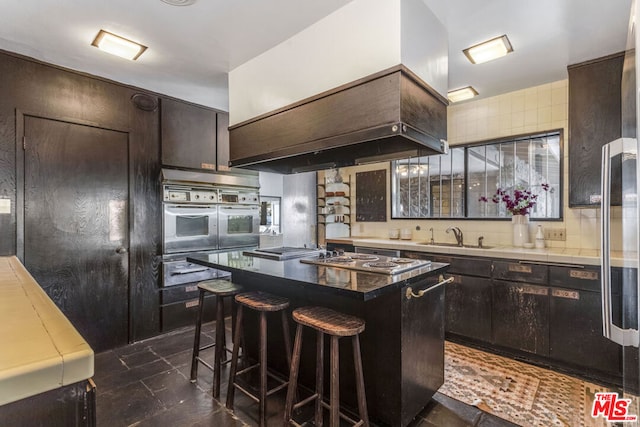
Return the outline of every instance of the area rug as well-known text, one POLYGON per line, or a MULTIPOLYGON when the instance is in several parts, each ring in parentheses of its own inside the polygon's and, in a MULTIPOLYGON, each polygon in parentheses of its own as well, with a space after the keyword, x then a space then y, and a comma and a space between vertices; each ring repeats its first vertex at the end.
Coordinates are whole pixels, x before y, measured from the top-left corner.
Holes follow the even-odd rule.
MULTIPOLYGON (((612 426, 601 417, 595 419, 590 416, 595 393, 599 392, 616 391, 566 375, 450 342, 445 343, 445 381, 439 391, 445 395, 522 426, 541 427, 555 426, 578 427, 589 427, 612 426)), ((634 399, 630 413, 638 414, 638 400, 634 399)))

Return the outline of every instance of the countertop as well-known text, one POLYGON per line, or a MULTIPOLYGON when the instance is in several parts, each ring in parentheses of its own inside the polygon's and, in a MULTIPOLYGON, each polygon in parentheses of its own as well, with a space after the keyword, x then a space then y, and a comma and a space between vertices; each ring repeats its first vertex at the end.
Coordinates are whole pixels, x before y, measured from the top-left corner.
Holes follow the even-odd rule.
POLYGON ((230 251, 221 253, 207 254, 196 254, 187 257, 187 261, 227 271, 264 275, 279 278, 294 285, 364 300, 368 300, 400 288, 408 284, 416 282, 427 276, 435 275, 446 270, 448 264, 436 263, 395 275, 373 273, 301 263, 299 258, 280 261, 242 255, 242 251, 230 251))
POLYGON ((12 402, 66 385, 72 384, 92 377, 94 372, 94 352, 64 315, 51 300, 16 257, 0 257, 0 405, 12 402))
MULTIPOLYGON (((351 244, 357 247, 369 247, 383 249, 393 249, 410 251, 484 257, 556 263, 583 265, 600 265, 599 251, 590 249, 555 248, 535 249, 518 248, 509 246, 498 246, 488 249, 466 248, 451 246, 436 246, 427 244, 423 241, 374 238, 364 238, 355 237, 351 238, 327 239, 328 243, 351 244)), ((638 268, 638 253, 626 254, 619 252, 612 252, 611 265, 617 267, 623 267, 638 268)))

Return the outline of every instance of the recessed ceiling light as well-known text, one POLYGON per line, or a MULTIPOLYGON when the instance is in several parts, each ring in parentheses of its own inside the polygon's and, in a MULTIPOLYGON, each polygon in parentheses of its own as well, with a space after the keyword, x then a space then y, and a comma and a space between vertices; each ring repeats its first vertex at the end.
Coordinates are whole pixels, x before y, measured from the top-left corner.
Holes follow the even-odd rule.
POLYGON ((476 64, 487 62, 500 57, 504 56, 513 51, 511 43, 506 35, 503 35, 478 44, 463 50, 463 52, 467 57, 471 63, 476 64))
POLYGON ((102 30, 100 30, 98 34, 91 44, 100 49, 111 54, 135 61, 147 48, 147 47, 109 32, 102 30))
POLYGON ((466 87, 450 91, 447 94, 448 99, 453 103, 461 101, 470 99, 478 95, 478 93, 471 85, 466 87))
POLYGON ((175 6, 188 6, 193 4, 197 1, 195 0, 160 0, 167 4, 175 6))

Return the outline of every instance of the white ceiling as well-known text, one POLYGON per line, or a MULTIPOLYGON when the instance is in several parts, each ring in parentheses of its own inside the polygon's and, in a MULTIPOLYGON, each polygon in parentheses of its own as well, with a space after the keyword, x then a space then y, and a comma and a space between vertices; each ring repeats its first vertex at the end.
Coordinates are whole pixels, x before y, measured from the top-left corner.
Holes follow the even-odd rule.
MULTIPOLYGON (((227 75, 228 71, 283 41, 351 0, 199 0, 192 6, 181 7, 171 6, 156 0, 5 0, 0 7, 0 49, 16 52, 41 60, 224 110, 228 107, 227 75), (101 27, 146 45, 150 48, 135 62, 113 57, 89 45, 101 27)), ((445 25, 449 33, 449 89, 472 85, 485 97, 566 78, 566 65, 624 50, 631 0, 539 0, 534 2, 506 0, 424 0, 445 25), (500 60, 472 66, 460 51, 471 45, 506 32, 516 51, 500 60)))

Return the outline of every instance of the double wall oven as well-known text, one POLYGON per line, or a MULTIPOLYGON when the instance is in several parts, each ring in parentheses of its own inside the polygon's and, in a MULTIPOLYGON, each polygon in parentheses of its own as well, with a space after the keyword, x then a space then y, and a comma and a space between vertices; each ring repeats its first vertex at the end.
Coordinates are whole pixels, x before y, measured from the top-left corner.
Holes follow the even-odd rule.
MULTIPOLYGON (((160 315, 162 332, 182 326, 193 324, 198 306, 198 294, 197 283, 204 280, 228 277, 230 273, 189 263, 185 257, 195 252, 203 253, 216 252, 237 248, 254 248, 259 246, 259 201, 257 181, 255 187, 209 184, 201 185, 183 182, 164 182, 163 187, 163 277, 160 295, 160 315)), ((211 309, 204 311, 212 316, 214 312, 213 306, 215 297, 205 298, 205 305, 211 305, 211 309)))

